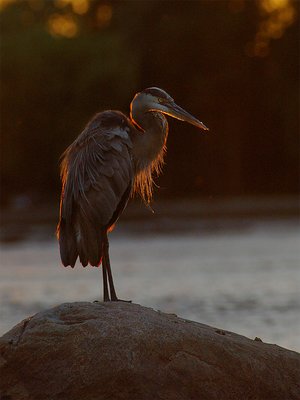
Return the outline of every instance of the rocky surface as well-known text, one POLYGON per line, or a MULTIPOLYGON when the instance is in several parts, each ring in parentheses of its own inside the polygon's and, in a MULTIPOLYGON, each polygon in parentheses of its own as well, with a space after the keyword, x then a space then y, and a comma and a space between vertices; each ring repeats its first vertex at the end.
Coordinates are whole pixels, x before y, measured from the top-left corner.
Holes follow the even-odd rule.
POLYGON ((161 313, 135 304, 123 303, 67 303, 37 314, 20 323, 2 337, 0 341, 0 400, 58 399, 69 400, 94 400, 109 399, 152 400, 156 399, 177 400, 195 399, 208 400, 220 399, 285 400, 300 400, 300 355, 275 345, 265 344, 258 339, 252 340, 236 334, 179 318, 175 315, 161 313))

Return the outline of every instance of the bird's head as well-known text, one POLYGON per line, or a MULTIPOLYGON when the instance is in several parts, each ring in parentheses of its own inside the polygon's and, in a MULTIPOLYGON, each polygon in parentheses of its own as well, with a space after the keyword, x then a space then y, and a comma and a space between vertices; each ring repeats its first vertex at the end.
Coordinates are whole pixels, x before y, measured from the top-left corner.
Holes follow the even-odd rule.
POLYGON ((155 87, 150 87, 136 94, 131 104, 131 109, 136 108, 143 109, 147 112, 159 112, 172 117, 189 123, 195 126, 204 130, 209 130, 204 124, 182 108, 176 104, 173 98, 167 93, 163 90, 159 88, 155 87))

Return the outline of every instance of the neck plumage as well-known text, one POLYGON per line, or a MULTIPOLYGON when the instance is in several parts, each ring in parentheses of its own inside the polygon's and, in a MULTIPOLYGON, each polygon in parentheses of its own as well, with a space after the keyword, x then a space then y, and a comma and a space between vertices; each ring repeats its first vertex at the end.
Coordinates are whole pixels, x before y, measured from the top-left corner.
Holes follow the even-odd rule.
POLYGON ((166 119, 163 114, 156 112, 133 109, 130 115, 132 122, 140 128, 140 131, 136 130, 132 135, 133 149, 133 157, 135 168, 135 172, 134 191, 140 193, 141 197, 148 203, 151 201, 153 190, 153 172, 158 176, 160 174, 163 164, 163 160, 166 149, 166 143, 168 132, 168 124, 166 119))

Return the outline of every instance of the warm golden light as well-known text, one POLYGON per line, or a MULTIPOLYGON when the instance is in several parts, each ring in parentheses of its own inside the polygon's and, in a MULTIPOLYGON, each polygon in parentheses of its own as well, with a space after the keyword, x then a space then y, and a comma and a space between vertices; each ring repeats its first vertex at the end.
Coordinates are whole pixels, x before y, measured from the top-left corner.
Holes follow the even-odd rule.
POLYGON ((270 13, 277 10, 277 9, 281 9, 286 7, 289 5, 290 1, 291 0, 260 0, 260 7, 267 12, 270 13))
POLYGON ((258 0, 258 4, 259 10, 262 20, 259 25, 259 28, 255 38, 254 42, 247 44, 245 50, 246 54, 251 57, 266 57, 269 53, 269 47, 271 39, 278 39, 282 37, 286 29, 295 21, 296 15, 296 10, 292 0, 258 0))
POLYGON ((55 0, 54 5, 55 3, 55 7, 59 8, 63 8, 69 5, 71 6, 74 13, 77 14, 82 15, 88 12, 90 5, 89 0, 55 0))
POLYGON ((55 0, 55 3, 54 3, 57 8, 63 8, 69 5, 71 6, 74 13, 81 15, 85 14, 88 11, 89 7, 89 0, 55 0))
POLYGON ((87 12, 89 8, 89 4, 88 0, 76 0, 78 1, 73 1, 72 5, 73 7, 73 11, 76 13, 81 15, 86 13, 87 12))
POLYGON ((18 0, 0 0, 0 11, 1 11, 6 7, 11 4, 16 2, 18 0))
POLYGON ((48 31, 54 36, 61 36, 69 38, 71 38, 77 35, 78 33, 78 27, 75 20, 74 19, 71 15, 52 14, 49 19, 48 22, 48 31))

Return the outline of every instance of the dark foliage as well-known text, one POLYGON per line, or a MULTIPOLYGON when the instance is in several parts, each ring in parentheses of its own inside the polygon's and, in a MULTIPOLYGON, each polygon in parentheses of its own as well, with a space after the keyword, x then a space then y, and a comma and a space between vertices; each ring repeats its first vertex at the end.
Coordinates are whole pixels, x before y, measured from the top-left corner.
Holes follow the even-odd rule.
MULTIPOLYGON (((129 104, 135 92, 149 86, 162 87, 181 105, 204 122, 211 130, 207 135, 179 122, 170 122, 171 128, 165 172, 159 182, 161 196, 184 195, 293 193, 299 189, 299 61, 297 19, 285 29, 281 37, 268 43, 268 53, 261 57, 251 57, 247 49, 256 36, 262 18, 256 2, 235 2, 244 6, 240 9, 231 8, 234 1, 119 1, 113 2, 91 1, 87 12, 81 15, 75 13, 70 6, 60 9, 51 0, 38 2, 26 0, 16 2, 1 11, 1 175, 2 200, 8 201, 10 197, 21 193, 58 196, 59 187, 58 172, 59 156, 80 132, 88 119, 98 111, 108 108, 129 112, 129 104), (72 16, 78 27, 78 34, 72 37, 53 36, 48 29, 50 16, 59 14, 72 16), (111 18, 99 19, 99 6, 111 9, 111 18)), ((292 5, 298 13, 299 2, 292 5)))

